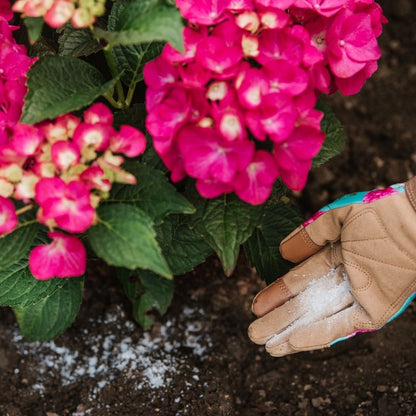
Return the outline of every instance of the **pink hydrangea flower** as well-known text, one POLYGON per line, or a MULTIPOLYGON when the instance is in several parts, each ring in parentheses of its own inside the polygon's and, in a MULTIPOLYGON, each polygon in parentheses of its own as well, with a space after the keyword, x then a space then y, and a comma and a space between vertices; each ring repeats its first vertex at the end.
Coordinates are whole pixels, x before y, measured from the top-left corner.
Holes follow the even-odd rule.
POLYGON ((208 198, 235 191, 245 201, 255 204, 267 200, 277 176, 291 189, 300 190, 305 184, 312 161, 321 148, 324 137, 320 125, 323 115, 315 106, 320 94, 334 92, 337 88, 344 94, 356 93, 376 69, 379 52, 376 38, 381 34, 381 24, 385 22, 380 7, 371 0, 204 0, 200 2, 177 0, 177 6, 189 24, 184 30, 184 54, 166 45, 160 57, 145 65, 144 80, 148 87, 146 91, 147 128, 153 138, 154 147, 170 171, 172 180, 177 181, 188 175, 196 179, 196 186, 201 195, 208 198))
POLYGON ((55 277, 64 278, 84 275, 86 268, 86 251, 81 241, 76 237, 72 235, 68 235, 58 231, 48 232, 48 237, 52 239, 52 243, 45 245, 39 245, 32 250, 29 256, 29 267, 31 272, 34 277, 40 280, 46 280, 55 277))
POLYGON ((35 185, 35 200, 42 209, 42 214, 40 220, 45 223, 51 220, 55 222, 57 226, 67 231, 75 233, 81 233, 87 230, 92 224, 95 215, 95 211, 90 202, 90 194, 88 188, 82 183, 78 181, 72 181, 67 184, 60 178, 43 178, 35 185))
POLYGON ((0 196, 0 236, 9 233, 15 229, 18 223, 18 219, 15 210, 14 206, 10 199, 0 196))

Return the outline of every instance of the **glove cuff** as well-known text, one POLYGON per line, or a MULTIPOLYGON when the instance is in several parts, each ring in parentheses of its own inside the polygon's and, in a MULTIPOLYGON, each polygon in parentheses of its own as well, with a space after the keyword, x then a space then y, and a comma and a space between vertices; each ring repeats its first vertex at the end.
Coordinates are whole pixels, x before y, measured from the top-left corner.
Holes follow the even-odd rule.
POLYGON ((413 178, 406 182, 405 186, 406 194, 414 210, 416 211, 416 177, 413 177, 413 178))

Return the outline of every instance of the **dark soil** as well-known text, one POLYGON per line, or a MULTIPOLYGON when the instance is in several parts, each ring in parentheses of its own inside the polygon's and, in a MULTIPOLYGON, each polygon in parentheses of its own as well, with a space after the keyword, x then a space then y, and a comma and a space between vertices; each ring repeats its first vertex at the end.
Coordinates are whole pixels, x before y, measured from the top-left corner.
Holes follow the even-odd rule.
MULTIPOLYGON (((284 415, 416 415, 415 342, 416 309, 414 303, 400 317, 380 331, 355 337, 326 350, 299 354, 278 359, 269 357, 262 348, 250 343, 245 331, 253 318, 250 311, 250 301, 263 284, 242 257, 234 275, 226 279, 217 260, 212 258, 191 274, 177 278, 175 298, 167 314, 160 318, 150 332, 144 333, 131 320, 129 306, 111 273, 90 274, 86 283, 85 299, 77 320, 68 331, 53 342, 28 344, 21 338, 10 309, 0 308, 0 416, 70 416, 213 415, 284 415)), ((311 174, 306 190, 296 196, 306 216, 344 193, 375 188, 406 180, 416 173, 416 140, 414 126, 416 110, 416 7, 411 0, 383 1, 389 22, 382 36, 383 57, 378 71, 358 96, 348 98, 337 96, 330 98, 349 138, 345 152, 311 174)))

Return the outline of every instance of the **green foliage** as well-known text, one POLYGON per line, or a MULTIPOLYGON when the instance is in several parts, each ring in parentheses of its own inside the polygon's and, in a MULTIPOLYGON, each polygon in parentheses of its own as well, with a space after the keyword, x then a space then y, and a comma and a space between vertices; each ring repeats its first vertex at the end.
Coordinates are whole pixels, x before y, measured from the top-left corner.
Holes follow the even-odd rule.
POLYGON ((18 323, 23 334, 28 341, 44 341, 54 338, 65 331, 73 321, 78 312, 82 300, 83 282, 83 278, 70 278, 68 279, 61 279, 61 282, 49 283, 50 286, 56 285, 56 290, 53 290, 41 297, 37 302, 33 303, 15 306, 13 308, 17 318, 18 323))
MULTIPOLYGON (((160 54, 165 42, 146 42, 130 45, 124 45, 115 46, 112 50, 113 57, 115 61, 118 71, 121 75, 121 79, 126 85, 130 85, 132 82, 136 83, 143 80, 143 68, 146 63, 154 59, 160 54)), ((122 17, 124 9, 131 3, 127 1, 118 1, 113 5, 108 21, 108 31, 117 31, 120 27, 120 17, 122 17)), ((138 10, 137 12, 139 16, 147 10, 145 6, 146 2, 141 2, 137 5, 142 8, 142 11, 138 10)))
POLYGON ((11 266, 15 264, 25 256, 29 250, 38 231, 39 225, 33 217, 33 213, 31 214, 27 214, 21 218, 17 228, 13 232, 0 237, 0 271, 6 270, 11 266))
POLYGON ((104 76, 93 66, 79 59, 67 56, 45 56, 37 61, 31 68, 28 74, 28 91, 25 100, 21 122, 31 124, 50 118, 52 119, 62 114, 81 109, 90 104, 101 95, 105 94, 115 84, 116 80, 105 81, 104 76))
POLYGON ((117 185, 113 187, 109 201, 110 202, 128 203, 133 204, 145 212, 155 223, 159 223, 166 214, 176 213, 191 214, 195 212, 193 205, 181 194, 176 189, 173 185, 169 183, 167 177, 160 171, 155 169, 150 166, 134 162, 124 164, 128 171, 134 174, 137 179, 137 184, 133 186, 131 185, 117 185))
POLYGON ((235 267, 241 245, 248 239, 259 222, 263 212, 263 206, 254 206, 242 201, 233 194, 228 194, 218 198, 212 199, 205 199, 194 193, 191 199, 197 210, 193 215, 191 225, 204 238, 217 254, 222 264, 224 271, 227 275, 231 275, 235 267))
POLYGON ((289 204, 275 202, 268 205, 265 211, 261 224, 257 227, 252 235, 247 241, 244 246, 245 251, 251 263, 263 279, 269 284, 287 272, 292 264, 281 257, 279 249, 280 242, 303 221, 299 211, 293 206, 289 204))
POLYGON ((117 269, 117 276, 122 283, 126 294, 131 302, 133 315, 135 319, 145 330, 150 328, 155 320, 149 314, 152 310, 156 310, 161 314, 165 313, 172 300, 174 289, 173 281, 168 280, 148 271, 139 270, 135 272, 124 269, 117 269))
POLYGON ((32 43, 36 42, 39 38, 41 34, 44 25, 44 21, 42 17, 26 17, 24 20, 24 24, 25 24, 30 42, 32 43))
POLYGON ((193 270, 194 267, 203 262, 213 251, 207 242, 193 229, 189 228, 186 217, 178 215, 171 215, 166 217, 162 224, 156 227, 157 237, 163 253, 171 270, 174 275, 181 275, 193 270))
POLYGON ((321 129, 326 135, 324 143, 318 155, 314 158, 312 167, 317 167, 343 151, 345 147, 345 136, 343 130, 342 124, 336 116, 332 108, 321 100, 319 100, 316 108, 324 113, 324 117, 321 123, 321 129))
POLYGON ((166 4, 157 0, 134 0, 125 7, 120 6, 121 11, 115 24, 115 30, 103 30, 99 28, 95 28, 95 32, 96 36, 107 41, 111 46, 122 45, 129 45, 160 41, 169 42, 171 45, 179 50, 183 50, 182 30, 183 26, 181 16, 177 8, 166 4))
POLYGON ((88 29, 75 29, 69 22, 62 30, 61 36, 59 38, 59 49, 58 51, 59 55, 64 56, 80 57, 87 56, 100 51, 104 47, 93 36, 92 32, 88 29))
POLYGON ((103 259, 110 265, 132 269, 141 268, 150 270, 167 278, 172 278, 171 272, 161 252, 161 250, 156 240, 156 235, 151 218, 143 211, 131 205, 123 204, 109 204, 100 206, 97 212, 99 219, 98 224, 92 227, 88 231, 89 241, 96 254, 103 259))

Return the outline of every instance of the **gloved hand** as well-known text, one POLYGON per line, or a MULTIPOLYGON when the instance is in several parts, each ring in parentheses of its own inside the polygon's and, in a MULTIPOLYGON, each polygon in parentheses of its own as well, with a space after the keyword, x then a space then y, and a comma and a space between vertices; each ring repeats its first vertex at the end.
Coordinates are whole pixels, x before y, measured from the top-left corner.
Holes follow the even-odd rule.
POLYGON ((265 344, 267 351, 273 356, 282 356, 298 352, 323 348, 351 337, 358 333, 376 330, 399 315, 416 295, 416 177, 404 184, 398 184, 385 189, 348 195, 325 207, 284 239, 280 247, 281 254, 286 259, 296 263, 304 261, 260 292, 254 299, 252 309, 259 318, 250 325, 248 333, 252 341, 258 344, 265 344))

